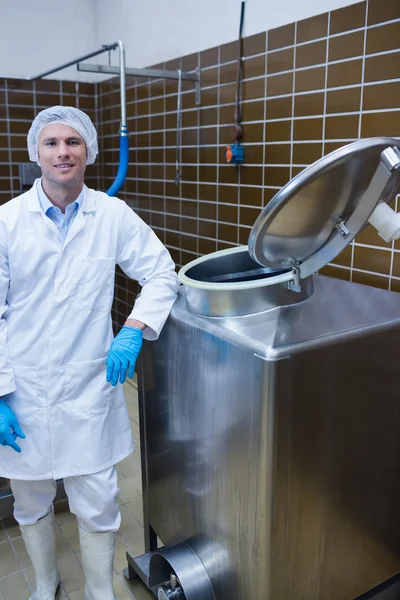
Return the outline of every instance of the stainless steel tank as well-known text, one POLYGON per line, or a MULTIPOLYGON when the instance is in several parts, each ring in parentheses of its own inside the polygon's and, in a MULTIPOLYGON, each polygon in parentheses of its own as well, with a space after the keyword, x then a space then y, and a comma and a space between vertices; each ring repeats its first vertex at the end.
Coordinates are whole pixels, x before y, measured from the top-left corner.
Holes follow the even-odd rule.
MULTIPOLYGON (((263 211, 253 227, 248 246, 215 253, 188 264, 179 275, 184 286, 158 342, 145 344, 140 367, 140 402, 146 555, 128 558, 127 577, 138 575, 161 600, 353 600, 400 572, 400 295, 313 274, 339 253, 367 223, 380 203, 389 202, 397 188, 400 163, 399 141, 380 138, 355 143, 322 159, 288 184, 263 211)), ((397 579, 369 593, 368 598, 400 598, 397 579)))

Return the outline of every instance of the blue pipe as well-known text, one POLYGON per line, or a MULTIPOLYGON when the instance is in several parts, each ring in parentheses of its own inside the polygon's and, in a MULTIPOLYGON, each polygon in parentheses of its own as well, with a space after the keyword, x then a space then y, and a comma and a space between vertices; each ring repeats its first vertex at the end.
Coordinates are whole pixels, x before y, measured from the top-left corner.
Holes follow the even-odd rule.
POLYGON ((120 189, 124 183, 127 174, 129 161, 129 136, 128 127, 124 125, 121 125, 120 132, 120 158, 118 171, 115 179, 113 183, 106 193, 110 196, 116 196, 120 189))

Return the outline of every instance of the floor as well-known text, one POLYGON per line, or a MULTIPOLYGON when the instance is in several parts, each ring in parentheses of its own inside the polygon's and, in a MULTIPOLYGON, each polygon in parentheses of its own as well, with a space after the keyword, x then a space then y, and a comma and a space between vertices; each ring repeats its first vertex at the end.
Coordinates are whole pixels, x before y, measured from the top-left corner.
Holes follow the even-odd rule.
MULTIPOLYGON (((136 383, 127 382, 125 386, 125 394, 135 442, 135 452, 117 466, 119 474, 120 500, 122 519, 121 527, 117 537, 114 570, 114 588, 118 600, 154 600, 154 595, 149 592, 139 580, 127 581, 122 572, 127 565, 126 552, 136 555, 144 553, 141 483, 139 424, 136 383)), ((34 574, 16 522, 11 518, 0 521, 0 600, 28 600, 30 593, 34 586, 34 574)), ((58 565, 62 581, 62 589, 56 600, 84 600, 84 577, 80 562, 78 531, 75 517, 68 512, 64 503, 56 508, 57 538, 57 549, 58 565)))

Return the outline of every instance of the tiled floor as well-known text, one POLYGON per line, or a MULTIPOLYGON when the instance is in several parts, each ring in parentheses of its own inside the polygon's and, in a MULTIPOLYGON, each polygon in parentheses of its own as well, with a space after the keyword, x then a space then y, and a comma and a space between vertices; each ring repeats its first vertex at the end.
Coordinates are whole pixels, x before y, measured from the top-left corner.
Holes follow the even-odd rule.
MULTIPOLYGON (((114 588, 118 600, 155 600, 153 596, 138 579, 130 582, 125 579, 122 572, 127 565, 126 558, 126 550, 135 555, 143 553, 143 525, 141 495, 141 479, 139 425, 136 387, 129 382, 125 386, 125 394, 135 442, 135 452, 118 465, 122 522, 117 538, 114 569, 114 588)), ((0 522, 0 600, 28 600, 34 581, 33 569, 23 543, 18 526, 12 518, 0 522)), ((56 510, 57 534, 57 549, 58 565, 62 581, 62 589, 56 600, 83 600, 84 577, 80 562, 78 531, 75 517, 69 513, 67 507, 59 506, 56 510)))

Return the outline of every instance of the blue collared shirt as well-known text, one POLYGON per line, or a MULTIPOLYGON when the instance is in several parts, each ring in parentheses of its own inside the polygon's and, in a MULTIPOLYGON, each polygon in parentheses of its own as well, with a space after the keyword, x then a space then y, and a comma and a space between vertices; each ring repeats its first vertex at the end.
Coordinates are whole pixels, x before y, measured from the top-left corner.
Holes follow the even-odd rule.
POLYGON ((78 211, 83 199, 84 187, 82 190, 77 199, 66 207, 65 214, 58 207, 54 206, 45 193, 42 186, 42 181, 40 180, 37 186, 38 195, 40 204, 44 212, 55 224, 59 232, 60 237, 63 243, 65 242, 69 229, 78 211))

